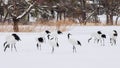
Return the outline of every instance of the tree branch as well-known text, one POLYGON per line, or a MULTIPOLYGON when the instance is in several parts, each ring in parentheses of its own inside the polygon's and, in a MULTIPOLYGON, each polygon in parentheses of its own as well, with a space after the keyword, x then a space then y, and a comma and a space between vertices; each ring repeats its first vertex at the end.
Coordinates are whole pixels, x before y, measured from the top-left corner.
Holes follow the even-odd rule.
POLYGON ((35 4, 36 3, 35 1, 32 5, 31 3, 28 9, 25 10, 27 11, 24 11, 21 15, 17 16, 16 20, 17 19, 20 19, 29 13, 32 8, 35 4))

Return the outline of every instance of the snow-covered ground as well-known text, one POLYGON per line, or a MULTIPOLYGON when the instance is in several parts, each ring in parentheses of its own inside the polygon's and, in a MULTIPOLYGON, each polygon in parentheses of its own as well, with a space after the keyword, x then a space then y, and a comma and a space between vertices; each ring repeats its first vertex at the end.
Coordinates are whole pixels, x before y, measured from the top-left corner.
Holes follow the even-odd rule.
POLYGON ((42 34, 40 33, 17 33, 21 38, 22 41, 21 41, 16 44, 18 50, 16 53, 13 49, 12 53, 11 50, 8 49, 5 53, 3 50, 3 44, 5 41, 5 37, 12 33, 0 33, 0 68, 120 68, 120 35, 117 39, 117 45, 113 46, 110 45, 109 40, 109 33, 113 30, 117 30, 119 34, 120 32, 120 27, 114 26, 77 26, 71 28, 62 35, 58 36, 59 40, 60 46, 58 49, 56 46, 55 51, 52 55, 51 52, 51 48, 49 44, 46 44, 48 43, 42 45, 42 50, 40 51, 38 51, 36 47, 36 43, 35 39, 42 34), (87 41, 89 37, 90 39, 90 34, 99 30, 100 30, 107 35, 107 39, 105 41, 105 46, 101 46, 100 44, 94 44, 92 40, 89 44, 87 41), (77 46, 77 53, 73 53, 72 50, 72 45, 68 42, 67 38, 67 34, 68 32, 72 33, 72 37, 73 36, 77 39, 82 43, 82 46, 77 46))

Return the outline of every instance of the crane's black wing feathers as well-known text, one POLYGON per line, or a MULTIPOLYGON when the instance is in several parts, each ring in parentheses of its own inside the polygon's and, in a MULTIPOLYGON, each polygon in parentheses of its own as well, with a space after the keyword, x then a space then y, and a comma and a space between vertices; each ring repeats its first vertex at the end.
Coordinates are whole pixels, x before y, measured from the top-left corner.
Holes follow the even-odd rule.
POLYGON ((77 41, 78 45, 81 45, 80 41, 77 41))
POLYGON ((17 34, 13 34, 11 35, 15 37, 14 38, 18 41, 20 41, 21 40, 19 36, 17 34))

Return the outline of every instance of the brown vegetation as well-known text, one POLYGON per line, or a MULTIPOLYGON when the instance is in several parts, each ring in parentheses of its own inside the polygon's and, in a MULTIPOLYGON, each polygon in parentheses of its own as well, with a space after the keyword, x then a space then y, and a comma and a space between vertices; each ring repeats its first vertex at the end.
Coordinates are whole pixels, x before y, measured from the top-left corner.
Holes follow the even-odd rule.
MULTIPOLYGON (((19 22, 19 32, 40 32, 45 30, 48 29, 52 31, 52 30, 56 30, 56 29, 60 30, 65 31, 73 25, 78 25, 71 21, 59 21, 55 23, 51 22, 43 22, 45 23, 41 22, 38 22, 26 25, 20 24, 19 22)), ((13 32, 13 28, 12 24, 4 23, 5 24, 1 24, 0 27, 0 32, 13 32)))
MULTIPOLYGON (((66 20, 61 20, 63 21, 59 21, 55 23, 53 22, 44 22, 38 21, 40 22, 33 23, 26 25, 22 25, 24 24, 19 23, 19 32, 39 32, 43 31, 47 29, 51 31, 58 30, 65 31, 69 29, 70 28, 72 28, 72 26, 108 26, 110 25, 106 25, 98 23, 86 23, 86 25, 77 23, 74 22, 69 20, 70 21, 66 20)), ((3 23, 5 24, 1 23, 0 26, 0 32, 14 32, 13 28, 12 23, 3 23)))

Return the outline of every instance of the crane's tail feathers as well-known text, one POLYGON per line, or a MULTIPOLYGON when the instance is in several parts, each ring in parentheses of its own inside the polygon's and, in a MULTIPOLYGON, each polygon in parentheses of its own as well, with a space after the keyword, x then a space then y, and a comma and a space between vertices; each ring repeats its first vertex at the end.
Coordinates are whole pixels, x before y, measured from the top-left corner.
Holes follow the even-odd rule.
POLYGON ((77 41, 78 45, 80 45, 81 47, 81 45, 80 41, 77 41))
POLYGON ((59 44, 57 42, 57 47, 59 47, 59 44))

